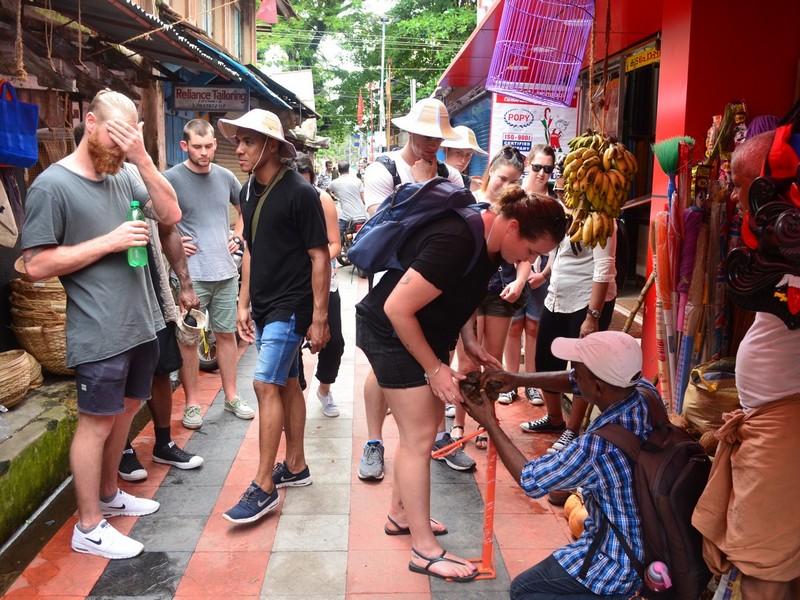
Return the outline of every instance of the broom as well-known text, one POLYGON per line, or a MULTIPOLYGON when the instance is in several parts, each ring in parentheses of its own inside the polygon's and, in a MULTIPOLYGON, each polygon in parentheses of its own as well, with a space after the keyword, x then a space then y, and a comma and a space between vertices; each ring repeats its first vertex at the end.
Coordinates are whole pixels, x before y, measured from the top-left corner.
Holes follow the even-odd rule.
POLYGON ((669 183, 667 193, 668 202, 671 207, 672 197, 676 189, 675 179, 679 166, 679 143, 684 142, 692 146, 695 144, 695 140, 689 136, 677 136, 652 144, 651 148, 662 170, 669 178, 669 183))

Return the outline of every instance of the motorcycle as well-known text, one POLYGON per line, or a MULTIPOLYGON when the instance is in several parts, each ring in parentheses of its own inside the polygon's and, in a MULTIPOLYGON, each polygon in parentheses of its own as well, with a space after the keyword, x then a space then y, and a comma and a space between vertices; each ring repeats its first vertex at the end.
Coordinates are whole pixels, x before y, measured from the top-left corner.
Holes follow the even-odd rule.
MULTIPOLYGON (((350 266, 351 264, 348 258, 348 251, 353 244, 357 233, 361 229, 365 222, 365 219, 356 219, 354 220, 348 220, 343 231, 341 241, 341 249, 337 259, 338 263, 342 266, 350 266)), ((360 277, 366 277, 366 273, 359 269, 358 270, 360 277)))

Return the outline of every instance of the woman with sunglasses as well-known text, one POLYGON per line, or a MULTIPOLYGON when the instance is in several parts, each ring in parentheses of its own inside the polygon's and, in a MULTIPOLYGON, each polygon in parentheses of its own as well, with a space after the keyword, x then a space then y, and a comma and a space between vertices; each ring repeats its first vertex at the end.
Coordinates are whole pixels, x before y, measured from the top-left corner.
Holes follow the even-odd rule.
MULTIPOLYGON (((570 242, 567 235, 549 256, 548 264, 543 270, 543 275, 549 279, 549 287, 539 325, 535 355, 535 368, 537 372, 556 371, 566 369, 566 362, 555 357, 551 351, 551 343, 557 336, 577 338, 608 329, 613 315, 617 292, 616 277, 616 260, 617 232, 616 227, 604 250, 598 244, 594 249, 570 242)), ((588 404, 579 396, 573 397, 572 408, 568 422, 563 419, 561 404, 561 394, 555 391, 541 390, 547 412, 543 417, 519 424, 523 431, 531 433, 561 433, 559 437, 548 450, 548 454, 558 452, 578 436, 588 404)))
POLYGON ((431 452, 445 401, 461 404, 458 380, 464 378, 448 366, 449 354, 461 332, 467 352, 476 364, 498 367, 499 363, 480 347, 474 333, 474 311, 486 293, 487 282, 501 260, 511 263, 528 262, 552 250, 566 232, 566 218, 560 204, 553 199, 531 196, 515 185, 500 195, 492 208, 482 212, 484 238, 479 259, 469 268, 476 244, 475 237, 462 217, 452 214, 416 230, 399 251, 398 257, 405 270, 390 270, 356 307, 356 342, 368 358, 397 424, 399 436, 394 463, 394 482, 388 516, 391 524, 411 536, 411 571, 460 582, 471 581, 477 574, 475 566, 443 549, 435 537, 430 518, 430 474, 431 452))
MULTIPOLYGON (((545 273, 548 257, 543 255, 532 267, 528 280, 528 298, 525 306, 518 309, 512 319, 504 354, 505 367, 510 372, 515 373, 519 372, 523 332, 525 337, 524 372, 535 372, 534 358, 539 324, 549 283, 549 270, 545 273)), ((528 192, 551 197, 557 200, 557 195, 549 185, 555 166, 555 152, 551 146, 538 144, 532 147, 528 157, 529 172, 521 187, 528 192)), ((538 388, 529 387, 524 390, 528 401, 533 405, 541 405, 545 403, 538 388)), ((509 403, 516 399, 517 390, 501 394, 501 400, 509 403)))
MULTIPOLYGON (((512 317, 519 307, 524 307, 527 299, 527 279, 530 272, 530 262, 522 261, 515 263, 502 261, 488 284, 488 293, 477 309, 477 326, 478 338, 485 350, 500 363, 503 358, 503 351, 512 317)), ((507 188, 518 181, 522 175, 525 161, 524 156, 513 146, 504 146, 490 161, 481 186, 474 194, 478 202, 487 202, 494 207, 507 188)), ((460 439, 464 434, 465 414, 464 409, 456 402, 456 412, 450 435, 454 440, 460 439)), ((459 372, 466 373, 476 368, 466 355, 460 343, 457 349, 459 372)), ((489 440, 484 436, 479 436, 474 439, 477 447, 484 450, 489 440)))

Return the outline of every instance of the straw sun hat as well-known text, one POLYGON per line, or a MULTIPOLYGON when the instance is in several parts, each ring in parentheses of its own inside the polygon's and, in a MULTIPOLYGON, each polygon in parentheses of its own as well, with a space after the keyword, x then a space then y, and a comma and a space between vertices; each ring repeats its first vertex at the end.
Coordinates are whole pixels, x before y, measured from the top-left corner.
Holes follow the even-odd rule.
POLYGON ((444 104, 438 100, 431 98, 427 98, 417 102, 405 116, 392 119, 392 123, 406 132, 441 139, 459 139, 459 135, 450 125, 448 112, 444 104))
POLYGON ((219 119, 218 126, 223 136, 230 139, 236 136, 238 128, 244 128, 258 132, 281 142, 280 156, 284 158, 293 158, 297 155, 293 145, 285 139, 282 125, 278 117, 274 113, 261 109, 253 109, 235 120, 219 119))
POLYGON ((445 148, 464 149, 470 149, 480 156, 488 156, 488 152, 484 151, 478 144, 475 134, 470 128, 462 125, 453 128, 455 132, 459 135, 459 139, 455 140, 446 140, 442 142, 441 147, 445 148))

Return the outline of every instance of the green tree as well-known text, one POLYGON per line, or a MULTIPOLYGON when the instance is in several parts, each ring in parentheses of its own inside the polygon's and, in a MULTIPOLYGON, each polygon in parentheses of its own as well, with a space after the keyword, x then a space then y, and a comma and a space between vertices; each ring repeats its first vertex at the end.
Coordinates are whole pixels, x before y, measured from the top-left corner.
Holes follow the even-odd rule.
MULTIPOLYGON (((369 85, 373 88, 375 124, 377 128, 382 33, 380 17, 364 10, 361 0, 353 0, 342 3, 335 0, 296 0, 291 4, 301 19, 286 20, 282 18, 270 34, 259 34, 258 45, 260 58, 265 55, 274 56, 277 49, 286 56, 273 61, 273 65, 285 70, 312 68, 316 99, 316 110, 323 116, 318 125, 319 134, 341 141, 350 137, 357 127, 357 105, 359 90, 363 91, 365 104, 369 104, 369 85), (326 56, 319 46, 327 36, 342 52, 336 56, 326 56)), ((392 98, 391 113, 396 115, 407 111, 410 95, 410 80, 417 79, 419 98, 431 95, 439 78, 475 26, 475 0, 399 0, 386 14, 385 56, 387 66, 391 64, 392 98)), ((365 114, 365 121, 370 113, 368 105, 365 114)))

